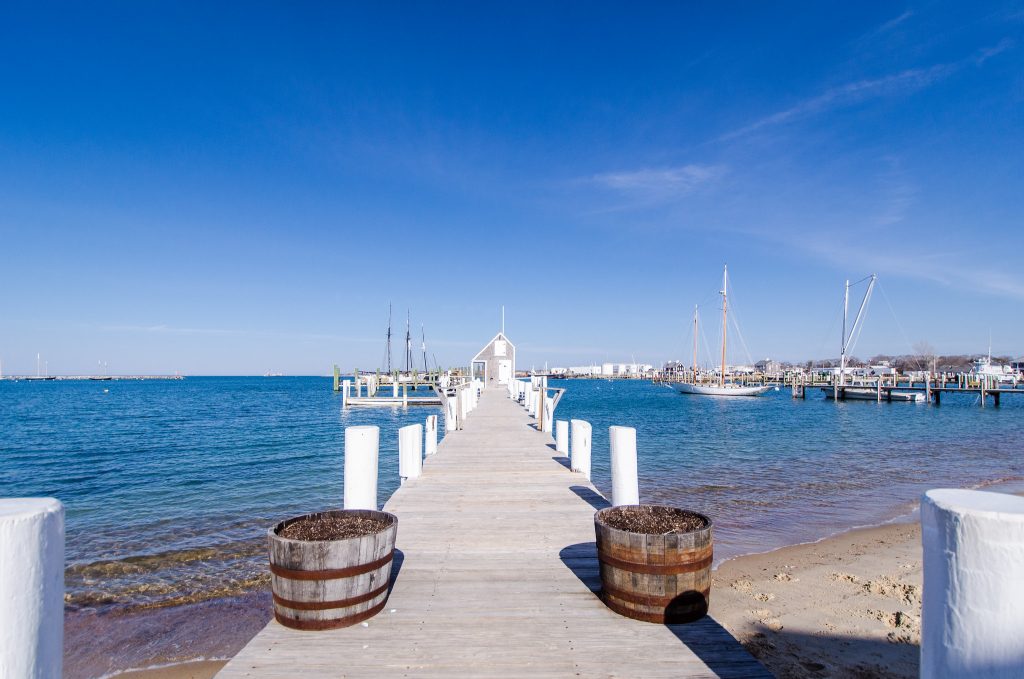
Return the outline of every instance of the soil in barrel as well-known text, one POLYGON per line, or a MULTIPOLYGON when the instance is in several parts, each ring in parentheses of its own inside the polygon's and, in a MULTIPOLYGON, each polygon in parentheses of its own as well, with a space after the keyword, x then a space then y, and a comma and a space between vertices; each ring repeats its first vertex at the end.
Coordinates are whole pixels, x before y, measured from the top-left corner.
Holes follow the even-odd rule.
POLYGON ((354 538, 378 533, 386 529, 390 523, 383 520, 359 516, 315 515, 303 518, 288 525, 277 533, 281 537, 294 540, 309 541, 321 541, 354 538))
POLYGON ((602 515, 602 522, 612 528, 635 533, 664 535, 676 533, 688 533, 707 527, 707 520, 699 514, 685 510, 669 507, 640 505, 640 506, 617 507, 602 515))

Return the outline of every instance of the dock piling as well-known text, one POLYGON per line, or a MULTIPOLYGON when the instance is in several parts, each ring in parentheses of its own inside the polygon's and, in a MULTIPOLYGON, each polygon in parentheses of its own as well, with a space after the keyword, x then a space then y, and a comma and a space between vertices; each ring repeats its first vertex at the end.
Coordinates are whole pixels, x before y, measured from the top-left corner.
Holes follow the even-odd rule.
POLYGON ((31 677, 35 679, 59 679, 62 675, 64 607, 64 549, 65 543, 64 510, 62 503, 53 498, 0 498, 0 548, 5 554, 0 563, 0 674, 5 677, 31 677))
POLYGON ((401 483, 405 483, 408 479, 417 478, 421 475, 422 470, 423 434, 423 425, 415 424, 399 428, 399 472, 401 483))
POLYGON ((425 438, 424 451, 426 456, 430 456, 436 454, 438 445, 438 419, 437 415, 429 415, 425 421, 425 438))
POLYGON ((571 471, 582 473, 589 481, 591 474, 591 439, 592 430, 590 422, 574 419, 570 423, 571 434, 570 463, 571 471))
POLYGON ((639 504, 636 438, 636 432, 635 428, 612 425, 609 429, 612 481, 612 506, 631 505, 639 504))
POLYGON ((569 452, 569 425, 568 421, 562 420, 557 420, 555 423, 555 436, 556 452, 568 454, 569 452))
POLYGON ((1019 566, 1024 560, 1024 499, 1007 494, 955 489, 938 489, 925 492, 921 505, 924 577, 921 642, 921 677, 994 678, 1024 677, 1024 607, 1009 604, 1024 601, 1024 582, 1019 566))
POLYGON ((379 453, 379 426, 354 426, 345 428, 344 457, 344 508, 377 510, 378 461, 379 453))

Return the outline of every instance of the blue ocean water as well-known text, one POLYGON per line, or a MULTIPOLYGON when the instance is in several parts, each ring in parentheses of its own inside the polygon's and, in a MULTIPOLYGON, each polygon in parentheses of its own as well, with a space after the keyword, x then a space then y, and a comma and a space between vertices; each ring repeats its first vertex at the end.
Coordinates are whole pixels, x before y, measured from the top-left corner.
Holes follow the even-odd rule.
POLYGON ((382 504, 397 486, 397 429, 440 413, 439 407, 342 409, 340 396, 332 392, 330 379, 314 377, 234 378, 195 377, 182 380, 0 382, 0 496, 57 496, 66 506, 68 607, 108 608, 169 605, 234 594, 267 583, 264 536, 268 526, 286 517, 315 510, 342 506, 344 427, 353 425, 378 424, 381 438, 379 496, 382 504))
MULTIPOLYGON (((178 605, 208 606, 267 588, 265 531, 278 520, 304 512, 342 506, 344 427, 374 423, 381 428, 380 503, 397 487, 397 429, 441 411, 432 407, 343 410, 326 377, 201 378, 174 381, 0 382, 0 496, 56 496, 67 505, 67 599, 73 634, 95 641, 97 628, 89 620, 112 622, 121 612, 178 610, 178 605)), ((820 538, 846 528, 882 522, 909 511, 921 492, 935 486, 979 486, 1024 479, 1024 394, 1005 397, 1001 408, 979 408, 977 397, 945 396, 941 405, 826 401, 819 392, 795 401, 786 389, 748 400, 682 396, 667 387, 640 381, 570 380, 550 383, 567 389, 555 418, 581 418, 593 423, 593 478, 600 491, 610 495, 607 427, 620 424, 637 428, 641 499, 697 509, 714 519, 716 559, 820 538)), ((160 649, 114 657, 106 651, 70 667, 68 676, 95 676, 152 659, 181 658, 190 639, 176 639, 174 653, 160 649)), ((201 654, 231 653, 236 648, 205 638, 201 654)), ((110 648, 129 648, 117 628, 106 638, 110 648)), ((264 601, 251 619, 251 635, 268 615, 264 601)), ((178 625, 159 621, 160 630, 178 625)))
POLYGON ((773 390, 761 398, 719 398, 682 395, 667 386, 638 381, 570 380, 550 382, 550 386, 568 388, 557 409, 556 419, 584 418, 593 425, 593 479, 599 490, 610 496, 608 426, 617 425, 636 427, 641 501, 683 506, 705 513, 714 520, 716 560, 818 539, 855 526, 877 524, 912 511, 920 494, 929 488, 979 486, 1021 481, 1024 476, 1024 393, 1003 397, 1001 407, 980 407, 977 396, 945 395, 940 405, 826 400, 819 390, 808 390, 808 400, 793 399, 788 389, 773 390))

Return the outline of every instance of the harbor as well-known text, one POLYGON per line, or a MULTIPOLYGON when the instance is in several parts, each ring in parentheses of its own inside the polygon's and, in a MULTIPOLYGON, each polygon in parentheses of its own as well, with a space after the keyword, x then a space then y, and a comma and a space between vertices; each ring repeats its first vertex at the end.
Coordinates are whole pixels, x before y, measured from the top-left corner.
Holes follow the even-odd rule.
POLYGON ((5 124, 0 127, 3 253, 0 337, 0 679, 319 679, 488 677, 518 679, 1024 679, 1024 306, 1021 90, 1024 16, 1014 0, 985 3, 742 5, 703 3, 486 5, 313 3, 256 5, 135 3, 128 8, 20 3, 5 8, 5 124))

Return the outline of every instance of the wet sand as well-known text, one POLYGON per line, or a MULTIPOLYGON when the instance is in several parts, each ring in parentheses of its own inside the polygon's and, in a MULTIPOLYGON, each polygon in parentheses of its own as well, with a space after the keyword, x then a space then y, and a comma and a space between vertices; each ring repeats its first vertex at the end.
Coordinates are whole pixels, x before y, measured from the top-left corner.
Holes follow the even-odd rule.
POLYGON ((124 612, 69 611, 65 616, 64 675, 66 679, 86 679, 114 675, 128 668, 154 668, 115 675, 147 679, 173 679, 212 676, 221 665, 240 650, 271 618, 270 592, 260 591, 234 597, 210 600, 184 605, 124 612))
POLYGON ((851 531, 816 543, 788 547, 770 553, 740 557, 723 563, 714 574, 710 614, 778 677, 918 677, 922 576, 920 528, 918 523, 902 523, 851 531))

